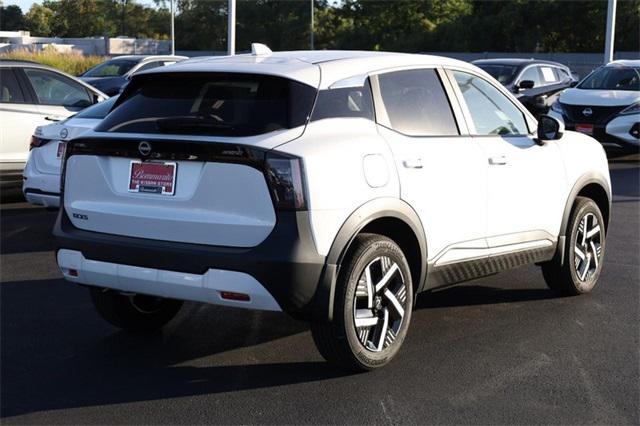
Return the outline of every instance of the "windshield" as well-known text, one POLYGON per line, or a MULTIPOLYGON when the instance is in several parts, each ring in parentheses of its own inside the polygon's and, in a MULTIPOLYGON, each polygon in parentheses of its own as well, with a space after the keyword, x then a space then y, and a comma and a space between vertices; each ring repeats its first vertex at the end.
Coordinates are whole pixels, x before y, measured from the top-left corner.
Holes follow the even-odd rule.
POLYGON ((640 90, 640 68, 628 67, 613 67, 609 66, 600 68, 585 78, 578 88, 582 89, 601 90, 613 90, 636 91, 640 90))
POLYGON ((83 74, 84 77, 115 77, 122 76, 135 66, 139 62, 134 60, 114 59, 100 64, 83 74))
POLYGON ((514 78, 517 67, 508 65, 486 64, 478 65, 478 67, 482 69, 504 85, 509 84, 514 78))
POLYGON ((73 116, 73 118, 96 119, 101 119, 105 117, 109 112, 112 107, 117 100, 118 96, 114 96, 106 100, 95 104, 94 105, 84 109, 78 113, 73 116))
POLYGON ((141 75, 134 79, 122 96, 126 96, 95 130, 104 132, 159 133, 224 136, 252 136, 284 129, 290 129, 306 124, 315 100, 316 88, 283 78, 263 75, 226 73, 178 73, 141 75))

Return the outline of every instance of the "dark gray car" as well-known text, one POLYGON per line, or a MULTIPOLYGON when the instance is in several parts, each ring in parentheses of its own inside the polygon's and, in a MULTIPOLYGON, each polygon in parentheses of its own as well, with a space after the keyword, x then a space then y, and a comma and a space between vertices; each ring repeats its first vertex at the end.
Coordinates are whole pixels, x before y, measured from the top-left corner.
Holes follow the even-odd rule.
POLYGON ((510 90, 527 108, 535 116, 546 113, 564 89, 575 86, 579 80, 567 66, 555 62, 531 59, 512 59, 487 59, 473 61, 473 64, 479 67, 488 73, 510 90))
POLYGON ((110 96, 117 95, 128 82, 131 76, 137 72, 168 65, 187 59, 187 57, 166 55, 161 56, 128 55, 126 56, 119 56, 104 62, 90 69, 83 74, 80 79, 105 93, 110 96))

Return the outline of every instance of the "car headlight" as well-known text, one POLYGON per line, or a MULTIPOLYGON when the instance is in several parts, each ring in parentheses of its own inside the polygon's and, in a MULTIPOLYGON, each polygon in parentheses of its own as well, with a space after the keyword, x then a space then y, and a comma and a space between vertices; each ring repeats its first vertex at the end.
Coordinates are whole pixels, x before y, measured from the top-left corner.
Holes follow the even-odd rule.
POLYGON ((551 109, 555 112, 562 114, 564 113, 564 110, 560 102, 558 101, 557 101, 552 104, 551 109))
POLYGON ((640 114, 640 101, 636 103, 631 105, 620 112, 620 115, 639 114, 640 114))

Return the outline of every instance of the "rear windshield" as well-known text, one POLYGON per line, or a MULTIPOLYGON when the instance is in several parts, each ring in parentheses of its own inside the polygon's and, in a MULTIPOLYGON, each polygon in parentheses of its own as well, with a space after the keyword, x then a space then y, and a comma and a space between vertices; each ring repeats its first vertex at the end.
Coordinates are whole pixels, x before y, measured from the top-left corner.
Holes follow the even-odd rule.
POLYGON ((636 91, 640 90, 640 68, 626 67, 603 67, 586 77, 578 87, 581 89, 604 90, 621 90, 636 91))
POLYGON ((278 77, 252 74, 224 73, 190 74, 182 73, 141 75, 130 83, 117 106, 95 130, 105 132, 136 133, 156 133, 225 136, 252 136, 284 129, 290 129, 306 124, 313 106, 317 90, 301 83, 278 77))
POLYGON ((501 83, 506 85, 510 83, 513 79, 515 75, 517 67, 513 66, 492 64, 493 65, 482 64, 477 66, 482 69, 493 77, 501 83))

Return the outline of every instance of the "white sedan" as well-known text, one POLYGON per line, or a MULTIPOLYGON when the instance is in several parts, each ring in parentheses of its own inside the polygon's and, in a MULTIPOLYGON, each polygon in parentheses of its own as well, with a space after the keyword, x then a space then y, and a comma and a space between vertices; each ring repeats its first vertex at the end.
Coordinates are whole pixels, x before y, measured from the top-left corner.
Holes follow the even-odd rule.
POLYGON ((28 202, 50 208, 59 208, 61 162, 66 141, 78 136, 88 130, 93 128, 107 115, 117 98, 116 96, 92 106, 65 120, 44 126, 37 127, 31 140, 29 157, 23 173, 23 193, 28 202))

